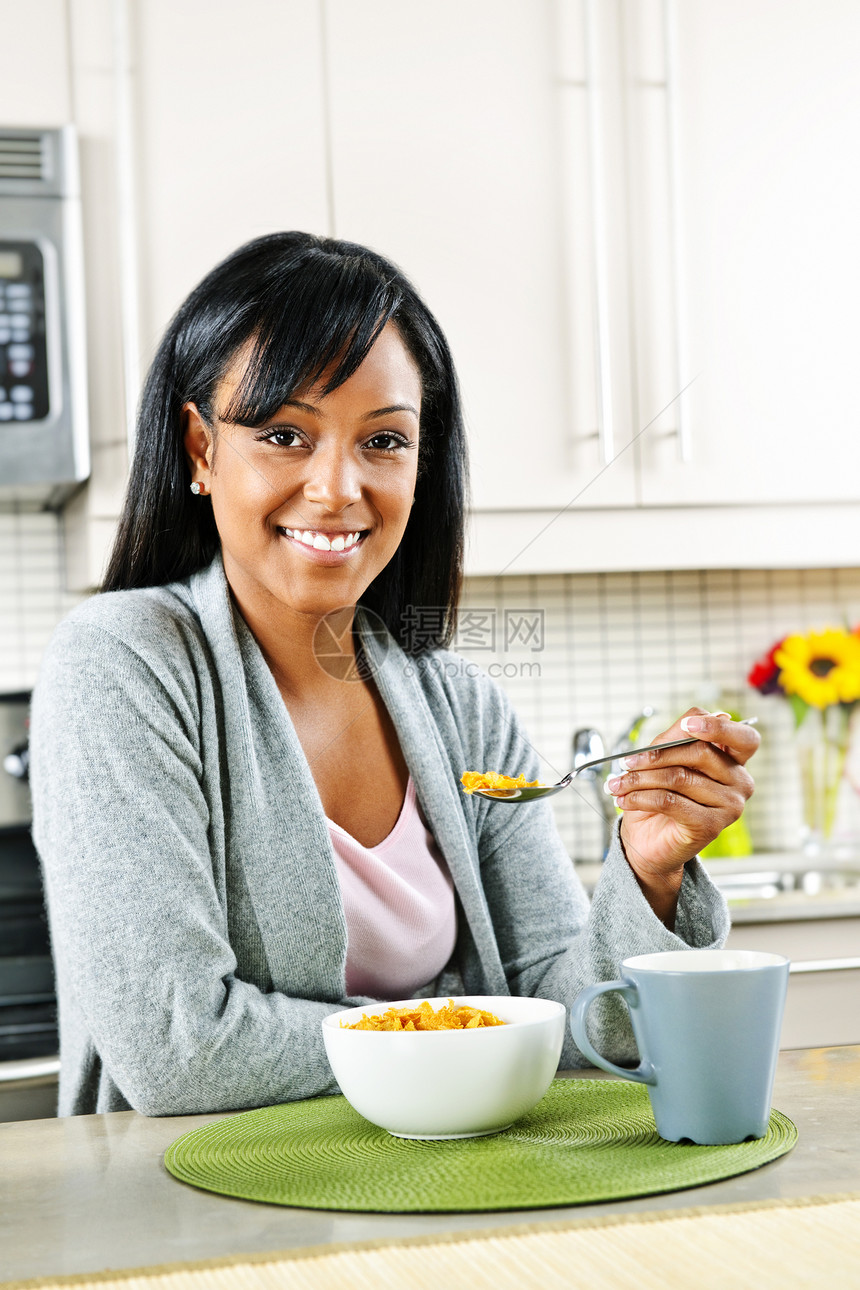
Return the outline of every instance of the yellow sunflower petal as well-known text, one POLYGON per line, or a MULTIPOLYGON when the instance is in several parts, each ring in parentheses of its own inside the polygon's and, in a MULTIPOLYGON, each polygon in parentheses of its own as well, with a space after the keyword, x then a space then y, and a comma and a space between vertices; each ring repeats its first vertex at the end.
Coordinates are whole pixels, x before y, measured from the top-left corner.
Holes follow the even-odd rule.
POLYGON ((840 629, 828 628, 818 632, 811 632, 804 636, 796 634, 786 638, 780 649, 775 652, 774 661, 780 669, 779 683, 787 694, 795 694, 808 704, 817 708, 824 708, 837 703, 852 703, 860 699, 860 639, 840 629))
POLYGON ((788 659, 804 664, 808 661, 810 656, 809 649, 809 642, 807 638, 798 634, 794 634, 786 637, 775 655, 775 659, 778 663, 781 655, 788 659))

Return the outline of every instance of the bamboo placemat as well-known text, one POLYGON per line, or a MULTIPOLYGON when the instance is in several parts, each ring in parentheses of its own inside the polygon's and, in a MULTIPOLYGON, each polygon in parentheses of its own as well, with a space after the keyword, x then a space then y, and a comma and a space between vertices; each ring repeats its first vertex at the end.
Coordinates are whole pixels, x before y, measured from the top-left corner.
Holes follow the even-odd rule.
POLYGON ((2 1290, 157 1290, 440 1290, 568 1290, 574 1285, 593 1290, 789 1290, 855 1290, 860 1283, 860 1195, 850 1195, 627 1215, 610 1215, 549 1224, 536 1224, 368 1245, 311 1248, 131 1271, 2 1283, 2 1290))
POLYGON ((798 1135, 792 1122, 775 1110, 764 1138, 723 1147, 667 1142, 658 1135, 645 1088, 630 1081, 556 1080, 535 1108, 506 1131, 493 1136, 453 1141, 419 1141, 396 1138, 361 1117, 343 1097, 322 1098, 255 1110, 210 1123, 179 1138, 165 1153, 165 1166, 178 1179, 202 1189, 239 1198, 306 1208, 405 1213, 503 1211, 589 1203, 677 1190, 710 1183, 757 1168, 792 1149, 798 1135))

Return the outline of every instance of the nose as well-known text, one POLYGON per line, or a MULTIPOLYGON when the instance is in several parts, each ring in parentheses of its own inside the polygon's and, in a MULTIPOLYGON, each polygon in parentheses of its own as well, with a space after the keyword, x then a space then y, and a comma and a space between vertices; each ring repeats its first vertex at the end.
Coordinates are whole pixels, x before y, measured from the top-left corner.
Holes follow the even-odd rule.
POLYGON ((308 476, 302 493, 308 502, 319 506, 332 513, 338 512, 361 499, 362 489, 360 467, 349 448, 335 442, 319 447, 313 453, 310 459, 308 476))

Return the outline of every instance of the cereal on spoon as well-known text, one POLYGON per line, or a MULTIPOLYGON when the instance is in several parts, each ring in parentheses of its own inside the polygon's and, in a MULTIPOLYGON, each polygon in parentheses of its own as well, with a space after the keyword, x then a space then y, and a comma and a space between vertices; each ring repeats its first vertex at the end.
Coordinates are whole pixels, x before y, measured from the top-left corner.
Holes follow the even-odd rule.
POLYGON ((515 778, 496 772, 488 772, 484 773, 465 771, 461 777, 461 783, 465 792, 470 794, 477 790, 497 791, 528 787, 537 787, 541 786, 539 781, 526 781, 522 774, 515 778))

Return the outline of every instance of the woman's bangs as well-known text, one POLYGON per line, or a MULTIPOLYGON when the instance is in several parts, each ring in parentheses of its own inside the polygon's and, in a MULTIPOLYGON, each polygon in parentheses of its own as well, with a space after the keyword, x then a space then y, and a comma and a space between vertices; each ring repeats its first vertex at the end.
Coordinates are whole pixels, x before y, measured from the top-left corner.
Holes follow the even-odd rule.
POLYGON ((286 299, 289 303, 275 312, 261 311, 249 341, 249 353, 244 374, 221 418, 228 422, 254 426, 262 424, 299 393, 318 387, 325 377, 322 393, 327 395, 346 381, 358 368, 400 302, 400 295, 392 285, 365 271, 344 277, 340 266, 340 279, 328 273, 310 281, 306 272, 298 290, 272 290, 267 297, 272 301, 286 299))

